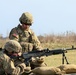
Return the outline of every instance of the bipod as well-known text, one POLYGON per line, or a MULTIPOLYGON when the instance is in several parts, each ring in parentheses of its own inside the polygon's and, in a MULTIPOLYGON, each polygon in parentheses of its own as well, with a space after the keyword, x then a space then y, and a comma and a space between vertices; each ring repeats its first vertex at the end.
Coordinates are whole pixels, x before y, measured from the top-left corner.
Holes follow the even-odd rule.
POLYGON ((65 52, 63 50, 62 57, 62 63, 63 65, 65 60, 68 65, 69 63, 66 56, 65 57, 65 52))

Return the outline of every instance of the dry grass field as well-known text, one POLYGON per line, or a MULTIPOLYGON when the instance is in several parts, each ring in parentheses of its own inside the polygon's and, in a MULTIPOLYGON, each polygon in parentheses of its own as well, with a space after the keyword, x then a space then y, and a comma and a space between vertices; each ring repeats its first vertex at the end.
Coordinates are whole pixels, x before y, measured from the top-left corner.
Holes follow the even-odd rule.
MULTIPOLYGON (((63 60, 62 59, 63 55, 61 54, 57 55, 54 55, 46 57, 45 56, 45 61, 48 65, 49 66, 57 66, 61 65, 63 60)), ((65 54, 65 55, 67 59, 70 64, 76 64, 76 51, 74 49, 73 51, 69 51, 66 53, 65 54)), ((64 57, 64 64, 68 64, 67 63, 65 59, 64 57)))
MULTIPOLYGON (((60 49, 65 48, 71 48, 72 46, 73 45, 76 49, 76 34, 72 33, 69 33, 65 35, 49 35, 42 38, 41 37, 42 45, 44 48, 55 49, 62 48, 60 49)), ((46 57, 45 56, 45 61, 48 65, 49 66, 58 66, 62 64, 62 56, 63 58, 62 54, 58 54, 60 55, 53 55, 46 57)), ((76 64, 76 50, 71 50, 66 53, 65 52, 65 56, 67 57, 68 62, 72 64, 76 64)), ((66 60, 64 58, 65 62, 63 63, 67 64, 66 60)))
MULTIPOLYGON (((52 34, 43 36, 39 35, 41 36, 38 36, 39 39, 43 48, 55 49, 62 48, 71 48, 71 47, 73 44, 76 48, 76 34, 72 32, 69 33, 57 35, 52 34)), ((62 64, 62 56, 63 58, 62 54, 57 54, 59 55, 53 55, 46 57, 45 56, 45 61, 48 65, 49 66, 58 66, 62 64)), ((66 53, 65 54, 69 63, 74 64, 76 64, 76 50, 71 50, 66 53)), ((0 47, 4 47, 3 46, 8 39, 5 39, 1 38, 0 41, 0 47)), ((65 64, 66 64, 66 60, 64 59, 65 60, 65 64)))

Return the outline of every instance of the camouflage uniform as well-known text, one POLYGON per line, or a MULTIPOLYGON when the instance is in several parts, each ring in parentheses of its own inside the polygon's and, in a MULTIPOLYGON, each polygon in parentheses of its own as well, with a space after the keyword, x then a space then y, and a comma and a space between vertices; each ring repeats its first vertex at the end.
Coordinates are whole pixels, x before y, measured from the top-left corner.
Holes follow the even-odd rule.
POLYGON ((28 12, 24 12, 26 13, 23 13, 19 19, 19 20, 21 24, 20 24, 16 27, 11 30, 9 35, 9 39, 12 39, 17 41, 21 44, 22 48, 22 53, 27 52, 34 50, 42 50, 42 48, 40 44, 40 42, 36 35, 35 34, 30 28, 26 28, 24 29, 23 27, 24 25, 28 27, 30 27, 31 26, 33 22, 33 18, 31 14, 28 12))
POLYGON ((6 44, 5 43, 4 50, 0 51, 0 75, 21 75, 23 73, 26 66, 25 65, 24 63, 19 63, 19 64, 14 62, 14 60, 12 58, 10 58, 10 56, 9 56, 5 53, 5 49, 6 51, 10 52, 15 50, 16 51, 15 49, 17 49, 17 51, 22 48, 21 47, 20 48, 18 48, 20 45, 18 45, 17 41, 12 40, 8 41, 6 44), (12 47, 16 47, 12 49, 12 47), (16 42, 16 44, 14 44, 16 42), (7 49, 9 49, 7 50, 7 49), (13 44, 13 45, 12 45, 13 44), (18 45, 18 46, 17 45, 18 45), (10 50, 9 50, 10 49, 10 50))
MULTIPOLYGON (((40 42, 35 34, 30 28, 27 30, 23 30, 21 25, 19 24, 18 26, 14 28, 10 31, 9 38, 12 39, 17 40, 21 45, 23 49, 23 52, 25 52, 33 50, 41 50, 42 49, 40 45, 40 42)), ((26 12, 27 13, 23 13, 19 20, 20 20, 21 23, 24 23, 31 26, 33 22, 32 15, 30 13, 26 12)))

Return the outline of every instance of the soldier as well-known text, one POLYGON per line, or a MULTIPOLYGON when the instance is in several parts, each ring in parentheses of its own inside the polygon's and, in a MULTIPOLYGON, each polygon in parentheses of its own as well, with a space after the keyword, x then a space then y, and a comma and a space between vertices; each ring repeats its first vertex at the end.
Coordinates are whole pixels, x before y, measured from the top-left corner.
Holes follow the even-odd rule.
MULTIPOLYGON (((24 71, 26 67, 27 66, 23 63, 22 62, 18 63, 17 63, 14 61, 15 59, 16 58, 21 55, 21 52, 22 48, 20 44, 16 41, 14 40, 10 40, 7 42, 6 43, 3 50, 0 51, 0 75, 21 75, 24 71)), ((16 60, 16 61, 17 61, 18 60, 16 60)))
MULTIPOLYGON (((33 18, 32 14, 28 12, 24 12, 19 19, 20 23, 19 25, 11 30, 9 35, 9 39, 15 40, 19 42, 21 44, 22 48, 22 53, 27 52, 34 50, 42 50, 42 48, 40 44, 40 42, 36 35, 35 34, 30 28, 31 25, 32 27, 33 22, 33 18)), ((28 63, 27 67, 29 65, 28 63)))
POLYGON ((17 41, 21 44, 23 52, 27 52, 33 50, 41 50, 42 49, 40 45, 40 42, 35 34, 30 28, 30 26, 32 26, 33 21, 33 17, 31 13, 27 12, 24 12, 19 19, 20 23, 19 25, 11 30, 9 36, 10 39, 13 39, 17 41))

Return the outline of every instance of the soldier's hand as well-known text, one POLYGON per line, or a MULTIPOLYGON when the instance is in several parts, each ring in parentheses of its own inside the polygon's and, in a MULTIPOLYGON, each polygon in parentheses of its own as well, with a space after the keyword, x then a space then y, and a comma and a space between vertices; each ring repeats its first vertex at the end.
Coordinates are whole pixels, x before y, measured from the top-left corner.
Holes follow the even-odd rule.
POLYGON ((22 63, 18 65, 20 68, 23 73, 24 71, 26 68, 26 67, 25 63, 22 63))
POLYGON ((25 72, 29 73, 31 71, 31 67, 26 67, 25 72))

